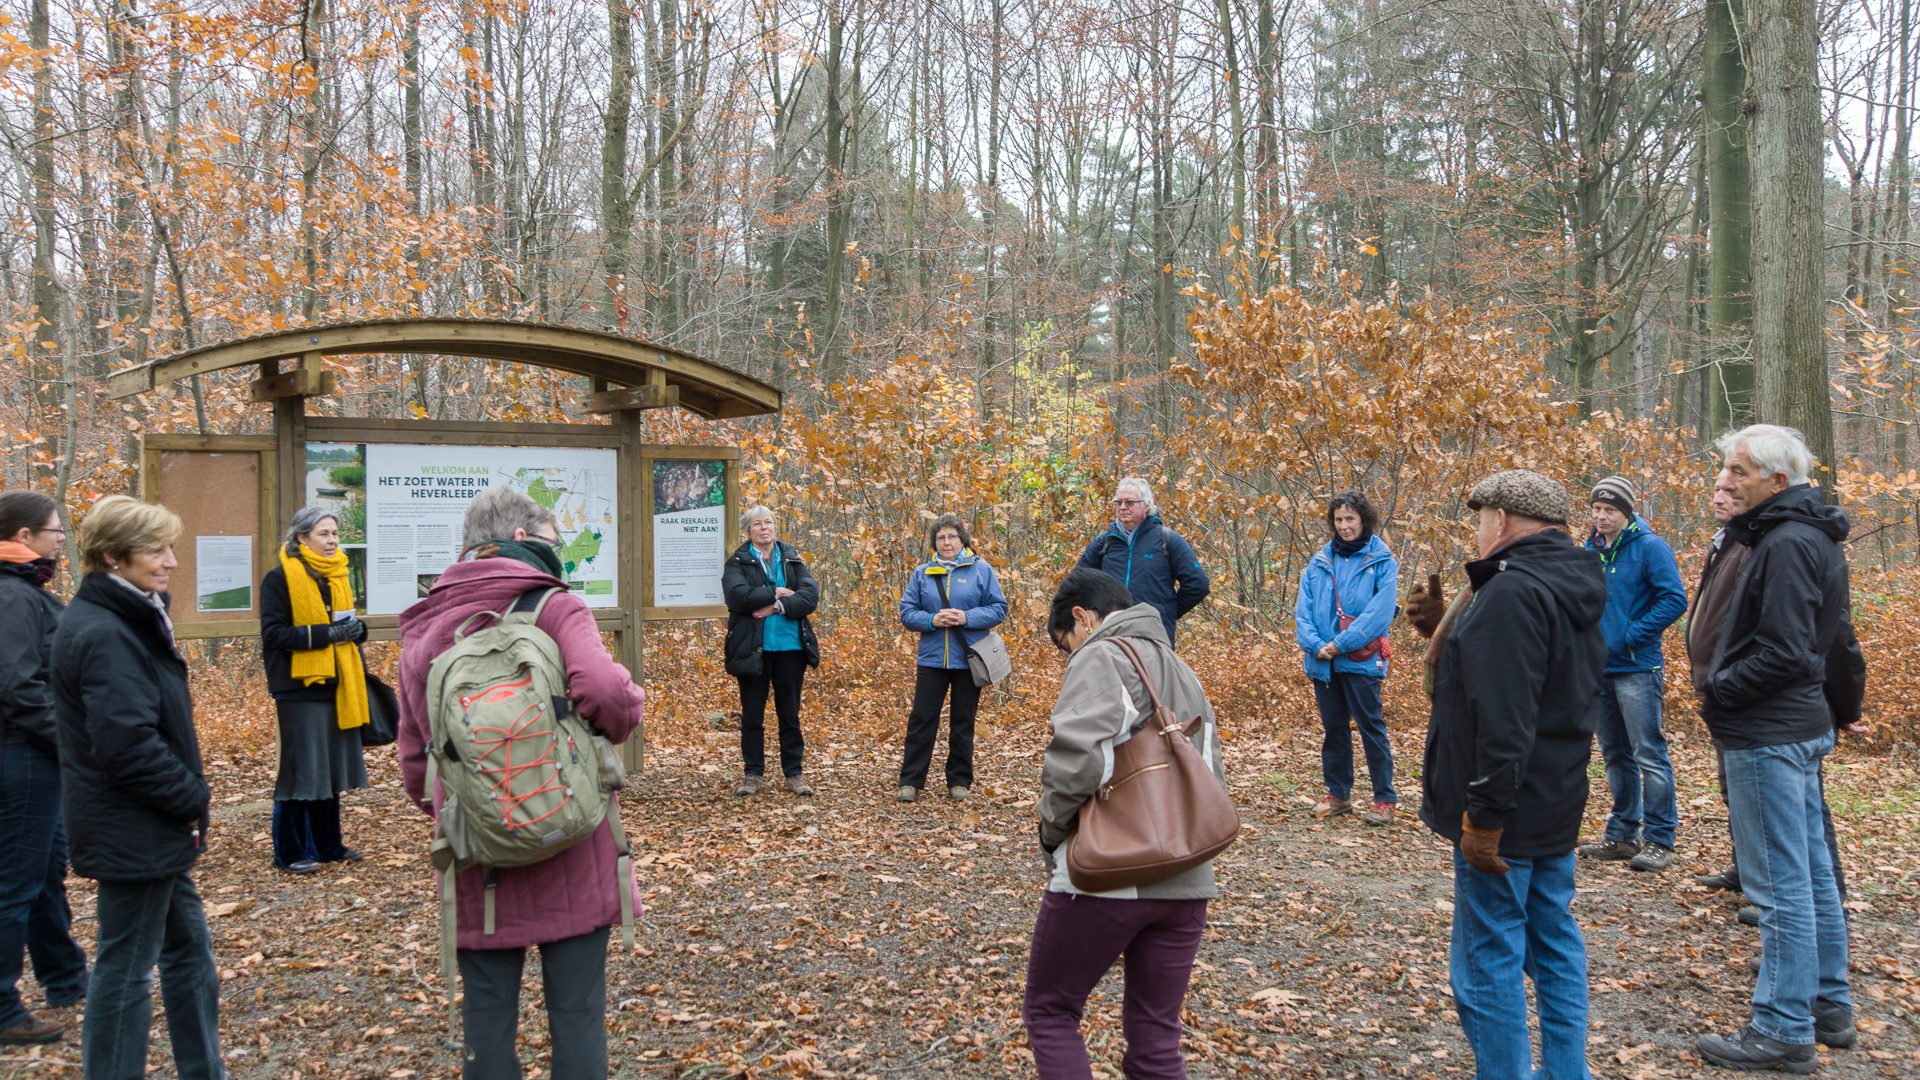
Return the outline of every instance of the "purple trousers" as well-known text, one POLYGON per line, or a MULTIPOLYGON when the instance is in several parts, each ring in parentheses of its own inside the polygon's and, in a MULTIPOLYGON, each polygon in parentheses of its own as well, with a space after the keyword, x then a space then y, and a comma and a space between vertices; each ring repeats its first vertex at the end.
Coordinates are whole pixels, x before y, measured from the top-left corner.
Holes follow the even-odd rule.
POLYGON ((1049 892, 1044 895, 1034 930, 1022 1013, 1040 1080, 1090 1080, 1093 1074, 1080 1027, 1087 998, 1116 960, 1124 955, 1123 1033, 1128 1047, 1121 1062, 1124 1076, 1136 1080, 1184 1080, 1186 1073, 1180 1053, 1181 1014, 1191 971, 1206 925, 1207 900, 1129 900, 1049 892))

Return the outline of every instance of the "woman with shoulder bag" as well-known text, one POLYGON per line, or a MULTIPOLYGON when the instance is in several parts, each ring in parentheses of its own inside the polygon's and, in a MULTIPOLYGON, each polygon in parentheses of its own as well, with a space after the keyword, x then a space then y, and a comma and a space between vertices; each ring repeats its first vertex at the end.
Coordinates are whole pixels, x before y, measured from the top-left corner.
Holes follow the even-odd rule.
POLYGON ((1387 826, 1394 822, 1398 799, 1394 789, 1392 750, 1383 713, 1382 688, 1391 654, 1385 636, 1397 612, 1397 560, 1377 534, 1378 514, 1361 491, 1337 492, 1328 503, 1329 542, 1312 558, 1302 575, 1295 612, 1297 642, 1304 653, 1303 669, 1312 682, 1323 727, 1322 766, 1327 793, 1315 804, 1314 817, 1323 818, 1350 813, 1354 768, 1351 726, 1358 726, 1372 786, 1373 811, 1362 819, 1371 825, 1387 826))
MULTIPOLYGON (((1213 710, 1191 668, 1174 653, 1157 609, 1138 603, 1118 580, 1098 570, 1078 568, 1066 577, 1051 602, 1049 636, 1071 656, 1051 718, 1052 733, 1041 776, 1039 840, 1051 872, 1034 930, 1022 1013, 1040 1080, 1082 1080, 1092 1075, 1079 1025, 1087 998, 1117 958, 1124 956, 1123 1028, 1128 1044, 1121 1066, 1127 1078, 1185 1077, 1180 1050, 1182 1010, 1191 970, 1205 930, 1208 900, 1218 895, 1211 858, 1166 877, 1111 893, 1087 894, 1074 887, 1069 865, 1083 810, 1107 782, 1114 751, 1153 710, 1155 695, 1179 718, 1200 718, 1191 744, 1224 790, 1224 770, 1213 710), (1151 691, 1120 642, 1130 645, 1155 683, 1151 691)), ((1134 738, 1161 737, 1144 728, 1134 738)))
POLYGON ((936 557, 913 571, 899 602, 900 620, 910 630, 919 631, 915 688, 907 727, 897 797, 901 802, 914 802, 925 783, 937 737, 942 703, 951 700, 949 739, 945 778, 950 799, 967 799, 973 782, 973 737, 980 690, 968 660, 968 648, 991 632, 1006 618, 1007 604, 992 566, 973 552, 971 537, 958 516, 944 513, 931 523, 927 537, 936 557))
POLYGON ((53 642, 52 679, 61 757, 63 810, 75 873, 96 879, 96 953, 82 1023, 82 1073, 91 1078, 145 1076, 156 966, 176 1073, 183 1080, 223 1080, 218 1033, 218 978, 205 912, 189 873, 203 851, 211 801, 194 724, 187 665, 175 648, 167 592, 182 521, 166 507, 113 495, 98 502, 81 524, 80 553, 85 573, 53 642))
POLYGON ((361 648, 368 630, 356 616, 346 554, 340 550, 338 517, 324 507, 307 507, 296 513, 281 548, 279 562, 262 579, 260 601, 263 662, 277 714, 279 759, 272 824, 274 866, 292 874, 313 873, 325 862, 357 861, 362 855, 342 842, 340 793, 368 787, 360 729, 370 721, 368 680, 361 648))

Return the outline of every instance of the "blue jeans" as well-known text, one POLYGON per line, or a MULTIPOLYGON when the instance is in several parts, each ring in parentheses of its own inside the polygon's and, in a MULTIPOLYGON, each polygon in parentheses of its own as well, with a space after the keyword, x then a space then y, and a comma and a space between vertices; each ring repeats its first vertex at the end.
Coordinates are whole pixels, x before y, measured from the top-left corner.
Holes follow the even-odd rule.
POLYGON ((1354 782, 1354 757, 1349 722, 1359 730, 1373 791, 1373 802, 1398 803, 1393 784, 1392 753, 1382 709, 1382 679, 1334 671, 1330 683, 1311 679, 1323 725, 1322 766, 1327 792, 1340 799, 1349 799, 1354 782))
POLYGON ((1597 702, 1596 738, 1604 760, 1613 803, 1605 831, 1606 838, 1643 842, 1673 849, 1677 821, 1674 775, 1662 726, 1663 671, 1604 675, 1597 702))
POLYGON ((1753 995, 1751 1026, 1759 1033, 1792 1045, 1814 1043, 1812 1007, 1816 1000, 1850 1006, 1847 923, 1841 906, 1833 860, 1827 842, 1820 764, 1835 742, 1831 732, 1809 741, 1757 748, 1724 750, 1730 825, 1734 836, 1741 883, 1747 899, 1760 909, 1761 965, 1753 995))
POLYGON ((218 1035, 218 976, 203 908, 188 874, 167 878, 127 882, 102 881, 98 887, 97 914, 99 937, 92 983, 84 1012, 82 1059, 87 1080, 135 1080, 146 1075, 152 1004, 152 972, 158 964, 162 999, 177 1072, 181 1080, 221 1080, 226 1074, 220 1058, 218 1035))
POLYGON ((1588 976, 1584 939, 1569 910, 1574 894, 1574 853, 1530 859, 1504 857, 1511 869, 1506 875, 1492 875, 1470 867, 1456 848, 1454 855, 1454 916, 1450 955, 1450 978, 1458 1014, 1476 1061, 1475 1080, 1590 1080, 1587 1066, 1588 976), (1541 1069, 1533 1069, 1523 974, 1534 981, 1541 1033, 1541 1069))
POLYGON ((86 957, 70 934, 71 916, 65 885, 68 852, 60 805, 60 773, 57 759, 35 743, 17 742, 0 746, 0 855, 0 1029, 17 1027, 30 1017, 16 988, 28 955, 49 1006, 59 1007, 81 999, 87 988, 86 957))

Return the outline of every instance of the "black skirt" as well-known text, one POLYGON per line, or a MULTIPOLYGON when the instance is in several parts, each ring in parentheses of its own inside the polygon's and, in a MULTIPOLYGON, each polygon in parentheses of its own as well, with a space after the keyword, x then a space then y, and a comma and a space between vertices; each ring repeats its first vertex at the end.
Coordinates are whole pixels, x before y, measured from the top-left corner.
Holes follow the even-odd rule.
POLYGON ((332 799, 343 791, 368 787, 359 729, 343 730, 338 727, 335 705, 330 701, 294 701, 276 701, 279 739, 279 770, 274 795, 275 801, 332 799))

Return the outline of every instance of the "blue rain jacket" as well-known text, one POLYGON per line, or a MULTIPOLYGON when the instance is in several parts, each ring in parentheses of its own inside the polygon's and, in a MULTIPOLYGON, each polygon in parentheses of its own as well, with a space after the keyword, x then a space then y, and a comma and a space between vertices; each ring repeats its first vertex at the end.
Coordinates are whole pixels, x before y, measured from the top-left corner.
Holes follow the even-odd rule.
POLYGON ((951 571, 935 562, 926 563, 914 570, 899 600, 899 613, 903 625, 922 634, 916 657, 918 666, 948 669, 967 668, 966 648, 1005 620, 1008 605, 991 564, 967 549, 951 571), (968 620, 963 628, 934 628, 932 618, 943 606, 964 610, 968 620), (946 578, 949 602, 942 604, 937 576, 946 578))
POLYGON ((1130 537, 1115 523, 1091 542, 1076 565, 1106 572, 1124 583, 1136 601, 1152 605, 1160 614, 1170 643, 1175 641, 1175 621, 1202 602, 1210 592, 1210 582, 1188 541, 1163 525, 1157 513, 1146 518, 1130 537))
POLYGON ((1377 656, 1365 661, 1352 661, 1345 656, 1385 634, 1397 612, 1397 560, 1377 534, 1358 553, 1347 557, 1334 554, 1331 542, 1313 556, 1302 575, 1295 611, 1296 639, 1304 653, 1304 672, 1316 681, 1329 682, 1334 672, 1382 678, 1387 674, 1389 662, 1377 656), (1340 608, 1355 619, 1345 632, 1339 632, 1334 597, 1336 583, 1340 608), (1322 660, 1316 654, 1330 640, 1341 650, 1332 661, 1322 660))
POLYGON ((1600 555, 1607 588, 1607 603, 1602 625, 1608 648, 1605 674, 1648 672, 1662 668, 1664 662, 1662 634, 1687 611, 1687 600, 1677 561, 1668 543, 1652 532, 1647 521, 1637 515, 1608 548, 1597 530, 1590 534, 1586 546, 1600 555))

